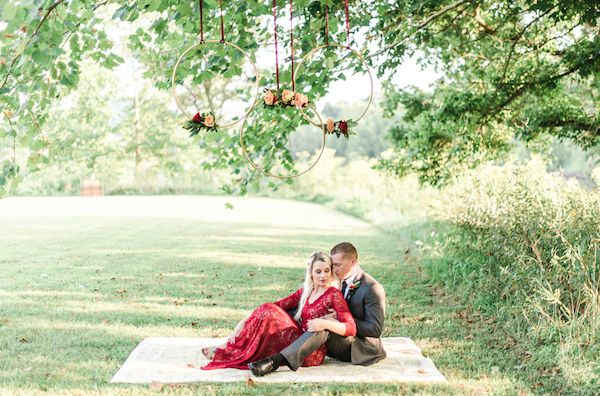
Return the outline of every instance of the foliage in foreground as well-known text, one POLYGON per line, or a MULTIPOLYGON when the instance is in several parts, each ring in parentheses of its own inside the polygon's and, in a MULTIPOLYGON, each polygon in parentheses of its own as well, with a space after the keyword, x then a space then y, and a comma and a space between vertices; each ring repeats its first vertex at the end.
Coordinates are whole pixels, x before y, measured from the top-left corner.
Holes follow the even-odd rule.
POLYGON ((471 175, 460 184, 448 189, 447 193, 454 198, 449 204, 451 219, 460 230, 434 249, 439 256, 434 270, 436 277, 471 300, 476 308, 501 317, 516 338, 523 339, 535 348, 531 363, 546 369, 551 368, 558 370, 582 391, 600 388, 600 348, 600 335, 597 330, 600 326, 600 191, 583 188, 575 180, 568 181, 545 170, 545 165, 540 161, 532 161, 526 165, 508 164, 503 167, 488 166, 471 175))
MULTIPOLYGON (((351 30, 349 39, 340 21, 344 20, 344 8, 331 2, 329 35, 332 42, 347 43, 359 50, 387 84, 386 108, 393 114, 400 104, 407 111, 403 121, 391 130, 398 154, 381 165, 397 174, 418 173, 423 181, 437 185, 449 180, 453 173, 504 154, 516 135, 531 140, 544 133, 572 140, 585 148, 599 145, 598 77, 600 70, 599 6, 596 0, 528 2, 530 1, 414 0, 398 1, 372 0, 350 2, 351 30), (394 75, 398 66, 410 55, 418 56, 422 65, 432 64, 445 76, 435 83, 431 93, 394 86, 394 75)), ((125 61, 117 52, 108 33, 115 22, 132 29, 126 42, 131 52, 126 56, 145 64, 145 74, 161 89, 170 89, 170 78, 181 49, 197 42, 199 23, 197 3, 141 0, 121 1, 64 0, 28 2, 6 1, 2 3, 0 33, 0 102, 3 112, 0 128, 0 143, 6 147, 22 147, 29 153, 23 164, 16 164, 14 148, 0 154, 0 192, 49 161, 46 150, 48 144, 35 122, 43 125, 56 98, 78 86, 83 59, 92 59, 110 70, 125 61)), ((296 112, 279 112, 272 115, 252 114, 257 124, 250 126, 249 145, 255 145, 255 156, 268 167, 280 164, 287 171, 294 169, 294 159, 285 145, 291 133, 303 122, 296 112), (258 134, 277 120, 281 132, 266 136, 258 134)), ((224 2, 228 38, 255 57, 265 42, 271 42, 271 2, 224 2)), ((244 58, 216 45, 210 62, 192 68, 187 59, 176 75, 178 82, 196 88, 219 77, 242 79, 244 58)), ((321 0, 295 0, 295 55, 300 57, 325 41, 325 2, 321 0)), ((313 100, 324 96, 334 81, 348 78, 349 71, 363 73, 364 66, 356 61, 349 67, 343 58, 329 49, 324 56, 311 64, 315 71, 298 77, 297 85, 311 93, 313 100)), ((231 169, 240 174, 240 191, 262 175, 257 172, 243 173, 244 159, 240 158, 236 132, 215 136, 207 168, 231 169)), ((206 29, 212 36, 218 29, 216 1, 207 2, 206 29)), ((245 84, 273 85, 273 69, 264 76, 245 77, 245 84)), ((281 79, 289 85, 292 72, 288 64, 281 71, 281 79)), ((239 97, 246 104, 250 96, 248 92, 239 97)), ((282 39, 286 51, 291 51, 290 43, 282 39)), ((284 7, 279 6, 279 17, 285 16, 284 7)))

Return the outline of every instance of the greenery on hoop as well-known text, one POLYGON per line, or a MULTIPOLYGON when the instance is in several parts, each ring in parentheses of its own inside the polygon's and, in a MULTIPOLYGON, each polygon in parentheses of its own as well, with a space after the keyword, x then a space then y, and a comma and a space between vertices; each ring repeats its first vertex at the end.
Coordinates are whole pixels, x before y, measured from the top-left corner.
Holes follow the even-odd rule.
POLYGON ((218 126, 215 121, 215 115, 211 112, 201 113, 196 113, 191 120, 186 121, 186 122, 182 127, 190 132, 190 137, 197 135, 203 130, 217 132, 218 126))
POLYGON ((346 120, 342 120, 336 121, 330 118, 326 122, 323 127, 328 134, 335 134, 339 140, 341 135, 348 139, 350 135, 356 135, 356 133, 350 129, 357 126, 357 122, 350 119, 346 120))
POLYGON ((264 89, 265 95, 264 93, 263 103, 265 108, 284 107, 300 107, 305 108, 308 104, 308 99, 306 95, 296 92, 289 90, 279 90, 267 88, 264 89))

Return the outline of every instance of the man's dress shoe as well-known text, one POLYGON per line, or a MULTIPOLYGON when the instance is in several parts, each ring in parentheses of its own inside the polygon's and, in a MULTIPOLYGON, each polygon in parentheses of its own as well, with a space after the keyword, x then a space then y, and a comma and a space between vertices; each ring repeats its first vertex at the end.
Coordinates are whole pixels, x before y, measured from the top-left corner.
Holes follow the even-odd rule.
POLYGON ((248 364, 248 367, 255 376, 263 376, 276 370, 276 367, 274 367, 274 361, 269 357, 248 364))

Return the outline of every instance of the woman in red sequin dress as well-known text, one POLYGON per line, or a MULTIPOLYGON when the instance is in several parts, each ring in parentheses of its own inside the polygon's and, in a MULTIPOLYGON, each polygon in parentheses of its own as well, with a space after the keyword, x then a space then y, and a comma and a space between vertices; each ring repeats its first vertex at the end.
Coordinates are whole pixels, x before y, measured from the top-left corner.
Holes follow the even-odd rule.
MULTIPOLYGON (((336 282, 333 275, 331 258, 326 253, 316 252, 308 258, 304 286, 289 296, 276 302, 263 304, 253 311, 251 315, 240 323, 225 345, 212 349, 204 349, 203 353, 211 358, 211 362, 202 368, 206 370, 224 368, 248 369, 247 364, 275 354, 296 340, 303 332, 312 331, 327 330, 343 336, 355 336, 356 326, 343 295, 337 287, 333 286, 336 282), (335 310, 339 322, 317 319, 330 313, 330 309, 335 310), (287 312, 297 307, 295 317, 290 316, 287 312)), ((327 353, 326 344, 304 359, 303 366, 316 366, 322 363, 327 353)))

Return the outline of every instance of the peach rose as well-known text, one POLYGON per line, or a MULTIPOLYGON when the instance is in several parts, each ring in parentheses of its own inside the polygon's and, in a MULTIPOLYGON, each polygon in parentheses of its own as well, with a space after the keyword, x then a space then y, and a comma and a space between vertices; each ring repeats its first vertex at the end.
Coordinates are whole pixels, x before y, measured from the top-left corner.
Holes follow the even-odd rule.
POLYGON ((326 123, 326 127, 328 132, 331 133, 333 133, 335 127, 334 124, 334 120, 332 119, 328 119, 326 123))
POLYGON ((282 95, 282 99, 284 103, 290 103, 294 98, 294 92, 293 92, 289 90, 283 90, 282 95))
POLYGON ((295 104, 296 106, 301 107, 305 107, 308 103, 308 99, 306 95, 300 93, 296 93, 295 104))
POLYGON ((203 122, 205 126, 209 127, 213 127, 215 123, 215 119, 213 115, 210 114, 205 117, 203 122))
POLYGON ((276 98, 272 91, 269 90, 268 92, 267 90, 264 96, 264 101, 266 105, 274 105, 276 102, 276 98))

